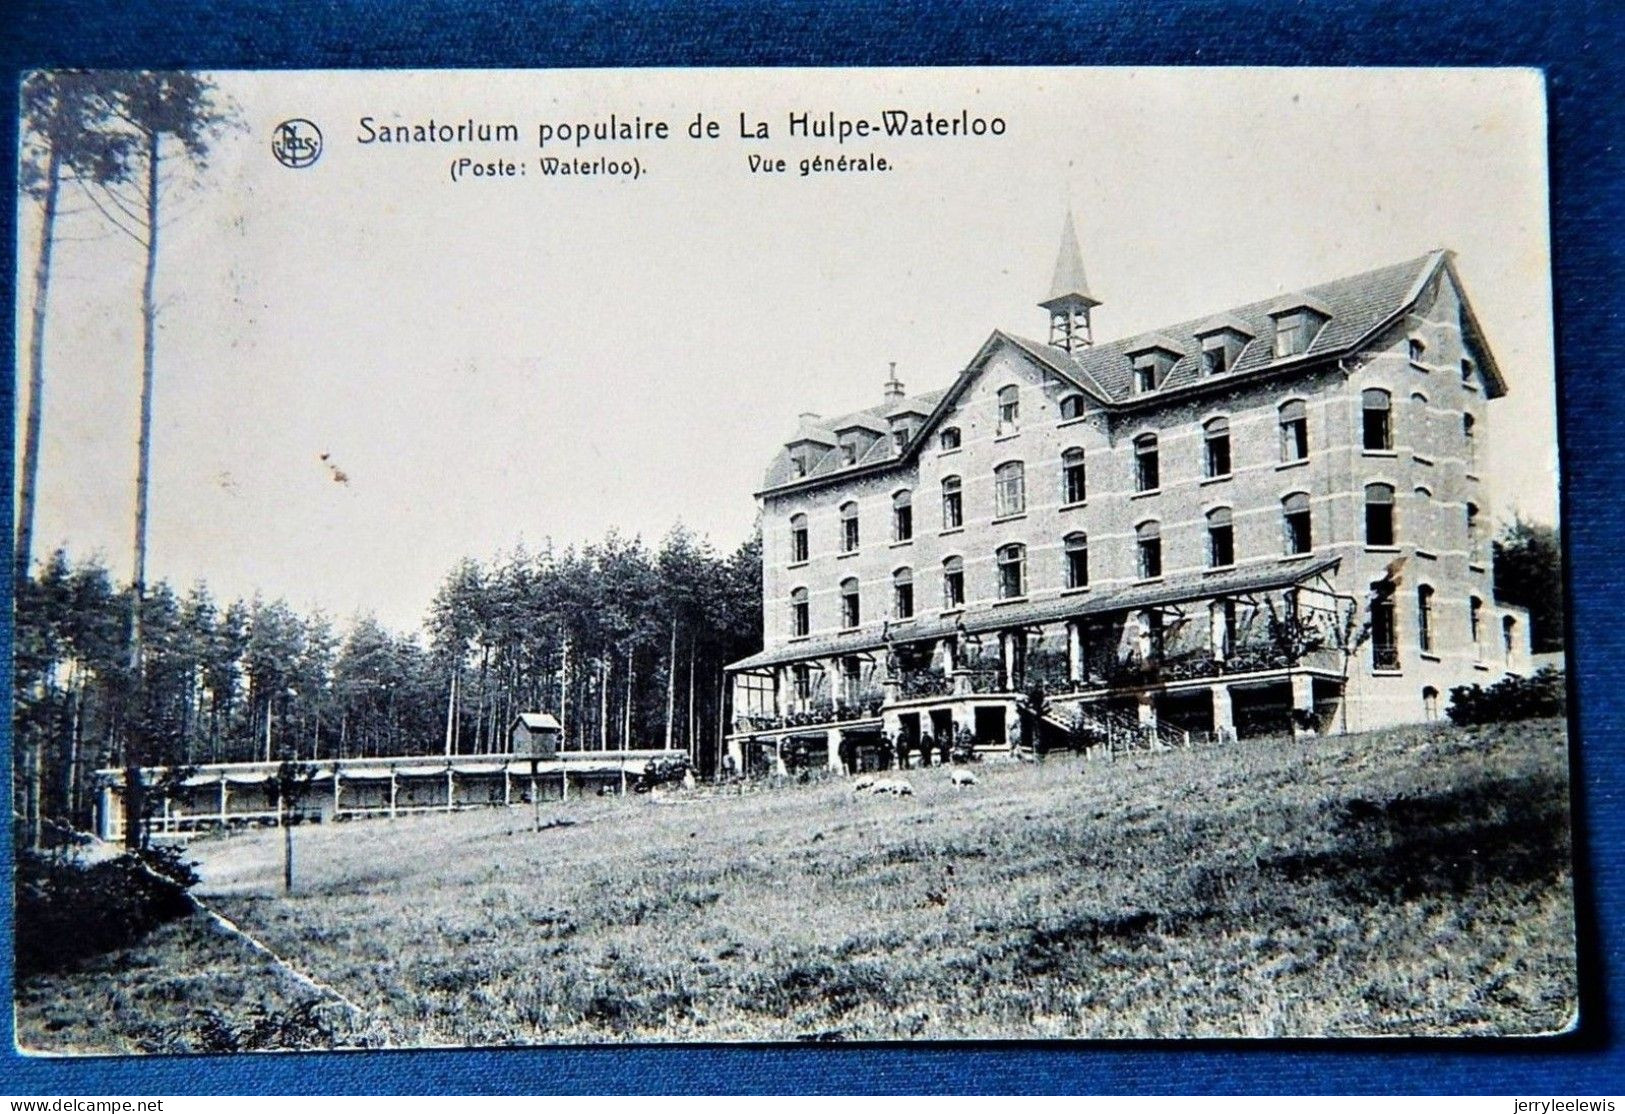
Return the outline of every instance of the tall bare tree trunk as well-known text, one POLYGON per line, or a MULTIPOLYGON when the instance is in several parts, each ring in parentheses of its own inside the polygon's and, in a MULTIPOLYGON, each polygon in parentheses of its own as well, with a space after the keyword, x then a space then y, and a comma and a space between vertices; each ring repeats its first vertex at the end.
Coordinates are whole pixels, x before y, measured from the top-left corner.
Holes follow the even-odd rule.
POLYGON ((688 681, 688 732, 686 742, 690 756, 691 765, 698 761, 697 718, 695 680, 695 647, 692 637, 689 646, 688 681))
POLYGON ((566 634, 562 647, 560 673, 560 712, 559 717, 561 728, 560 737, 562 746, 567 747, 569 736, 568 703, 569 691, 570 655, 571 638, 566 634))
POLYGON ((716 735, 717 747, 713 762, 713 773, 717 776, 721 775, 722 758, 726 745, 726 711, 725 707, 726 691, 726 673, 719 672, 717 692, 717 730, 716 735))
POLYGON ((671 623, 670 644, 668 663, 668 678, 666 712, 665 749, 669 750, 673 748, 674 740, 673 730, 674 724, 675 683, 677 667, 677 623, 674 616, 671 623))
POLYGON ((627 651, 627 673, 622 744, 622 750, 629 750, 632 737, 635 671, 634 650, 629 647, 627 651))
POLYGON ((16 557, 16 575, 19 580, 27 577, 31 566, 31 552, 38 471, 44 373, 46 309, 54 242, 54 228, 59 198, 61 174, 60 155, 53 141, 47 165, 42 227, 35 270, 29 357, 29 402, 26 416, 19 496, 16 557))
POLYGON ((608 741, 609 722, 608 701, 610 686, 611 659, 607 656, 599 663, 599 684, 600 694, 599 721, 600 751, 609 750, 608 741))
POLYGON ((142 846, 141 822, 145 808, 142 768, 145 763, 145 716, 144 703, 142 610, 145 596, 152 412, 154 379, 156 307, 154 295, 159 236, 158 210, 159 156, 160 134, 155 130, 147 133, 146 172, 146 253, 142 291, 142 376, 138 442, 133 579, 131 591, 131 626, 129 648, 130 698, 135 705, 126 726, 129 733, 125 772, 126 845, 134 849, 142 846))
POLYGON ((454 753, 454 740, 456 716, 456 705, 458 690, 459 671, 454 667, 448 693, 445 735, 445 754, 449 756, 454 753))

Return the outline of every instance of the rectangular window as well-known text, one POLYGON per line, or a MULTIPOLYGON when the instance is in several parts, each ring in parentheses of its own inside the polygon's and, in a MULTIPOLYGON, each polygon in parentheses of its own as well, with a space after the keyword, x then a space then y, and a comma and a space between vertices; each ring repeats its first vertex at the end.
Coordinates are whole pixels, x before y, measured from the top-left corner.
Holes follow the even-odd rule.
POLYGON ((1228 370, 1229 366, 1228 348, 1222 339, 1210 339, 1203 342, 1203 367, 1206 375, 1215 375, 1222 374, 1228 370))
POLYGON ((1083 503, 1087 497, 1085 460, 1081 450, 1070 452, 1063 458, 1063 496, 1065 504, 1070 505, 1083 503))
POLYGON ((809 666, 805 664, 797 664, 792 667, 793 688, 794 698, 798 706, 804 706, 809 702, 811 693, 811 671, 809 666))
POLYGON ((1153 579, 1162 576, 1161 544, 1160 537, 1144 537, 1138 542, 1139 564, 1139 574, 1141 579, 1153 579))
POLYGON ((855 504, 848 504, 842 511, 842 552, 854 552, 858 550, 860 541, 858 512, 855 504))
POLYGON ((1001 518, 1021 514, 1025 512, 1024 481, 1024 469, 1020 463, 1011 463, 1001 466, 996 472, 996 515, 1001 518))
POLYGON ((805 563, 809 558, 808 532, 806 525, 799 525, 792 528, 791 537, 791 563, 805 563))
POLYGON ((1153 435, 1136 440, 1136 472, 1137 490, 1143 492, 1157 490, 1160 485, 1160 471, 1157 441, 1153 435))
POLYGON ((1284 534, 1284 550, 1288 557, 1310 553, 1313 549, 1311 515, 1307 496, 1292 496, 1285 503, 1283 524, 1284 534))
POLYGON ((962 568, 954 567, 944 571, 944 609, 956 609, 964 606, 965 600, 964 574, 962 568))
POLYGON ((855 588, 843 593, 842 602, 843 626, 848 629, 858 627, 860 619, 859 596, 855 588))
POLYGON ((1235 561, 1233 525, 1226 521, 1220 524, 1211 525, 1209 529, 1210 567, 1221 568, 1233 565, 1235 561))
POLYGON ((1081 543, 1069 543, 1066 550, 1067 572, 1067 588, 1082 588, 1087 586, 1089 582, 1088 551, 1087 546, 1081 543))
POLYGON ((1309 442, 1306 409, 1302 402, 1291 402, 1280 408, 1280 425, 1281 459, 1284 464, 1305 460, 1309 454, 1309 442))
POLYGON ((914 610, 912 582, 900 582, 895 585, 895 612, 898 619, 908 619, 913 616, 914 610))
POLYGON ((943 490, 943 529, 957 529, 963 526, 962 495, 958 479, 948 481, 944 481, 943 490))
POLYGON ((905 542, 912 539, 912 509, 910 504, 902 504, 894 507, 894 541, 905 542))
POLYGON ((1231 444, 1228 423, 1222 419, 1216 419, 1207 429, 1205 439, 1205 473, 1208 478, 1217 478, 1231 474, 1231 444))
POLYGON ((1378 670, 1394 670, 1400 667, 1397 643, 1397 630, 1393 583, 1385 581, 1374 585, 1371 603, 1372 645, 1373 650, 1372 667, 1378 670))
POLYGON ((1418 618, 1418 637, 1420 650, 1425 653, 1434 651, 1434 636, 1432 616, 1434 590, 1430 586, 1422 585, 1417 590, 1418 618))

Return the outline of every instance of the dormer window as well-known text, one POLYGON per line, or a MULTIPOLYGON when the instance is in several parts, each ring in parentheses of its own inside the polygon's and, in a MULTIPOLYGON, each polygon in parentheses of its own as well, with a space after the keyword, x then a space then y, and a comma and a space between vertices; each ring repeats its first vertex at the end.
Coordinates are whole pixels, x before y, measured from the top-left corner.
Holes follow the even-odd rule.
POLYGON ((849 441, 841 444, 842 461, 844 465, 850 466, 855 464, 857 459, 857 452, 856 445, 849 441))
POLYGON ((802 478, 806 476, 808 467, 806 459, 801 456, 794 456, 792 459, 792 465, 793 473, 796 478, 802 478))
POLYGON ((1059 408, 1062 420, 1070 420, 1080 418, 1084 415, 1084 400, 1082 395, 1073 394, 1062 397, 1059 408))
POLYGON ((1136 394, 1142 394, 1161 388, 1168 374, 1181 355, 1170 338, 1154 337, 1145 341, 1138 347, 1127 351, 1131 359, 1134 390, 1136 394))
POLYGON ((1157 389, 1157 369, 1155 357, 1149 353, 1135 357, 1133 367, 1135 386, 1136 393, 1146 393, 1157 389))
POLYGON ((895 451, 899 456, 903 453, 908 443, 910 434, 908 428, 906 426, 893 429, 893 439, 895 451))
POLYGON ((1201 344, 1201 374, 1206 377, 1224 374, 1233 370, 1246 346, 1253 338, 1253 334, 1244 322, 1236 318, 1225 316, 1211 321, 1198 328, 1195 334, 1201 344))
POLYGON ((1420 365, 1426 352, 1426 345, 1419 337, 1411 337, 1408 341, 1408 358, 1410 363, 1420 365))
POLYGON ((1274 314, 1276 326, 1274 345, 1274 355, 1276 359, 1290 358, 1307 352, 1320 328, 1329 316, 1305 304, 1274 314))
POLYGON ((942 430, 939 435, 939 448, 943 451, 950 451, 959 449, 961 445, 961 433, 959 428, 950 426, 942 430))

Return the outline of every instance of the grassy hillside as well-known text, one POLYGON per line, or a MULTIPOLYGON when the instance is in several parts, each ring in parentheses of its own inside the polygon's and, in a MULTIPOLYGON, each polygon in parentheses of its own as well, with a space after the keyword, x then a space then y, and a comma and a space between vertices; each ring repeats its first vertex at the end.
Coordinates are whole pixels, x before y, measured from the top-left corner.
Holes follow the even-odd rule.
POLYGON ((398 1045, 611 1041, 1542 1033, 1567 1026, 1576 1002, 1564 730, 1559 722, 1539 722, 1463 730, 1441 727, 1299 743, 1277 740, 1107 762, 978 766, 979 786, 955 790, 942 770, 911 771, 914 798, 858 796, 840 779, 725 795, 583 800, 546 805, 547 830, 532 832, 527 810, 335 825, 298 831, 298 893, 280 895, 280 838, 271 831, 200 840, 191 847, 205 879, 199 894, 293 961, 370 1011, 371 1039, 398 1045))

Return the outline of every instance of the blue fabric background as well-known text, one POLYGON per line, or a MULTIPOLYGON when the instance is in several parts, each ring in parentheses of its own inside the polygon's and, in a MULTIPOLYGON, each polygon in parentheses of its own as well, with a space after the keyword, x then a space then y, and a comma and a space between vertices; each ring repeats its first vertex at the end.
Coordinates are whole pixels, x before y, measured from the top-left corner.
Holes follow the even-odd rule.
MULTIPOLYGON (((1311 1092, 1547 1094, 1625 1092, 1617 1012, 1625 997, 1625 864, 1621 764, 1622 691, 1609 682, 1625 651, 1625 503, 1615 501, 1625 455, 1625 358, 1620 335, 1622 52, 1623 9, 1616 3, 1494 0, 1285 2, 909 3, 602 3, 594 5, 316 0, 293 2, 18 0, 0 4, 0 140, 9 194, 0 211, 0 240, 15 251, 16 72, 34 66, 205 68, 1126 64, 1524 66, 1545 69, 1549 92, 1555 288, 1566 526, 1574 640, 1570 674, 1579 709, 1575 746, 1583 994, 1581 1031, 1567 1038, 1516 1042, 1239 1042, 840 1047, 656 1047, 45 1061, 4 1054, 0 1092, 15 1094, 166 1093, 998 1092, 1195 1093, 1311 1092)), ((13 421, 5 421, 0 471, 10 500, 13 421)), ((12 304, 16 258, 0 268, 0 304, 12 304)), ((10 902, 0 902, 4 953, 10 957, 10 902)), ((0 340, 14 352, 13 314, 2 312, 0 340)), ((11 862, 10 825, 0 825, 0 861, 11 862)), ((9 961, 0 973, 0 1002, 11 1000, 9 961)), ((15 401, 10 376, 0 376, 8 414, 15 401)), ((9 657, 9 624, 0 633, 9 657)))

